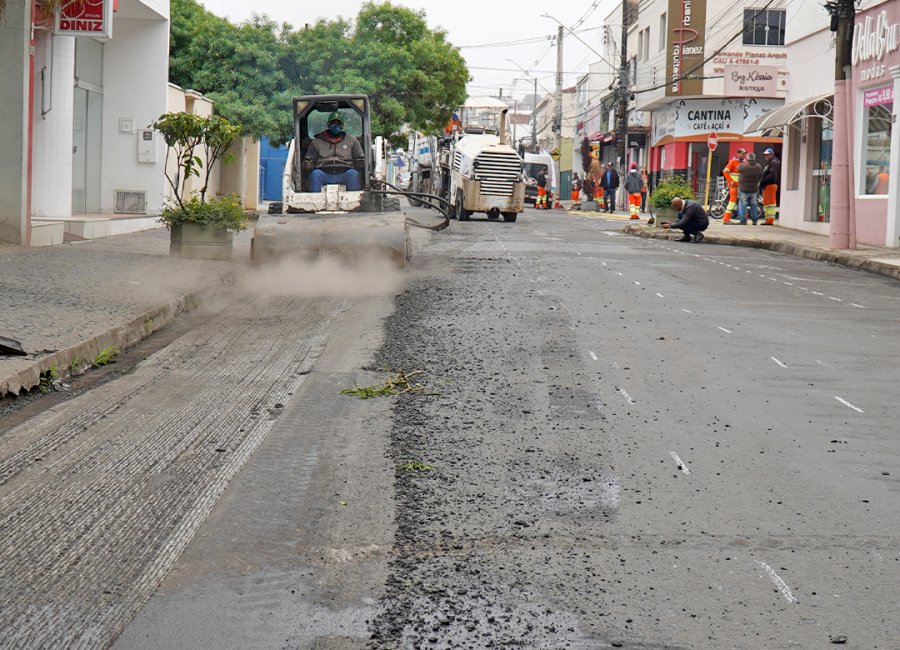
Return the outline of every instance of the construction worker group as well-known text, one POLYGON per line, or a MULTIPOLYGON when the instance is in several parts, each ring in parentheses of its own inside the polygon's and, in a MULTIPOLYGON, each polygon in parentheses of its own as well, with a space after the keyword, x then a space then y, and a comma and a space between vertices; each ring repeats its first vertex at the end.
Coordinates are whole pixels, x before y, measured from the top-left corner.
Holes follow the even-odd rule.
POLYGON ((745 225, 749 219, 754 225, 759 223, 760 217, 759 213, 760 193, 762 193, 763 225, 773 225, 777 216, 777 193, 780 176, 780 162, 771 147, 764 150, 765 166, 756 161, 755 153, 747 153, 745 149, 739 148, 732 159, 727 163, 722 172, 728 188, 729 200, 723 218, 723 223, 734 225, 745 225))

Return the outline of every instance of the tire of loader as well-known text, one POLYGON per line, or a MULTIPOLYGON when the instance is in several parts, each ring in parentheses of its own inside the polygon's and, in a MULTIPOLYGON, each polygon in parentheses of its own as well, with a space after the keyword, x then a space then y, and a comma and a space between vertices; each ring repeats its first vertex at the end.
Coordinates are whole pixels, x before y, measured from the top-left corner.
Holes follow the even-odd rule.
POLYGON ((464 208, 464 201, 465 197, 463 192, 461 190, 458 194, 457 203, 457 216, 460 221, 468 221, 472 215, 474 213, 464 208))
POLYGON ((401 210, 400 198, 396 196, 386 196, 383 200, 383 212, 397 212, 401 210))
POLYGON ((490 210, 487 214, 488 219, 493 220, 497 220, 500 216, 500 210, 495 208, 490 210))
POLYGON ((268 214, 281 214, 283 211, 283 202, 271 202, 268 206, 268 214))
POLYGON ((514 212, 503 212, 502 214, 505 222, 510 223, 516 222, 518 213, 514 212))

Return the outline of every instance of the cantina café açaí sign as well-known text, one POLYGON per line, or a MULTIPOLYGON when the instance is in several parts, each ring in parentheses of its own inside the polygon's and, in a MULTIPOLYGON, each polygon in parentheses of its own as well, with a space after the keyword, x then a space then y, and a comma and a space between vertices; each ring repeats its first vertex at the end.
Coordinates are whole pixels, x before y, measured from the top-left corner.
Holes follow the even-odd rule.
POLYGON ((890 23, 887 11, 883 10, 876 16, 866 16, 862 22, 857 22, 854 27, 852 46, 852 66, 864 66, 859 73, 859 80, 864 81, 876 79, 884 75, 886 70, 885 56, 900 49, 900 23, 890 23))

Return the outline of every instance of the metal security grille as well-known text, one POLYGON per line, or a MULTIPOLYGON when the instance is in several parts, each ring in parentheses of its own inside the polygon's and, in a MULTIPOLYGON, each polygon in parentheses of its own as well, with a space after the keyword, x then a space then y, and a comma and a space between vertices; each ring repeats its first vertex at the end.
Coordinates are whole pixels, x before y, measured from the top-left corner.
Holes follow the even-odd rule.
POLYGON ((501 196, 512 196, 514 191, 514 184, 521 179, 522 162, 517 154, 510 152, 485 152, 477 156, 475 163, 475 178, 481 182, 481 193, 486 195, 501 196))
POLYGON ((133 214, 146 214, 146 191, 115 190, 114 213, 133 214))
POLYGON ((459 171, 461 166, 462 158, 462 154, 459 150, 454 152, 453 167, 453 171, 459 171))

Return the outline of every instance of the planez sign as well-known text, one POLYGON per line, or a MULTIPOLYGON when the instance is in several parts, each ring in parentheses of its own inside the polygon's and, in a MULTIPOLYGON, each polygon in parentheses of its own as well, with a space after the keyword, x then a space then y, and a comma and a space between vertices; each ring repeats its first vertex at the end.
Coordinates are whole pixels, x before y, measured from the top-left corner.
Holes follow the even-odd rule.
POLYGON ((666 30, 667 53, 666 58, 666 96, 703 95, 703 71, 705 51, 706 16, 706 0, 669 0, 668 9, 669 23, 666 30))
POLYGON ((112 38, 112 10, 113 0, 62 0, 55 16, 55 23, 54 34, 58 35, 103 38, 112 38))

